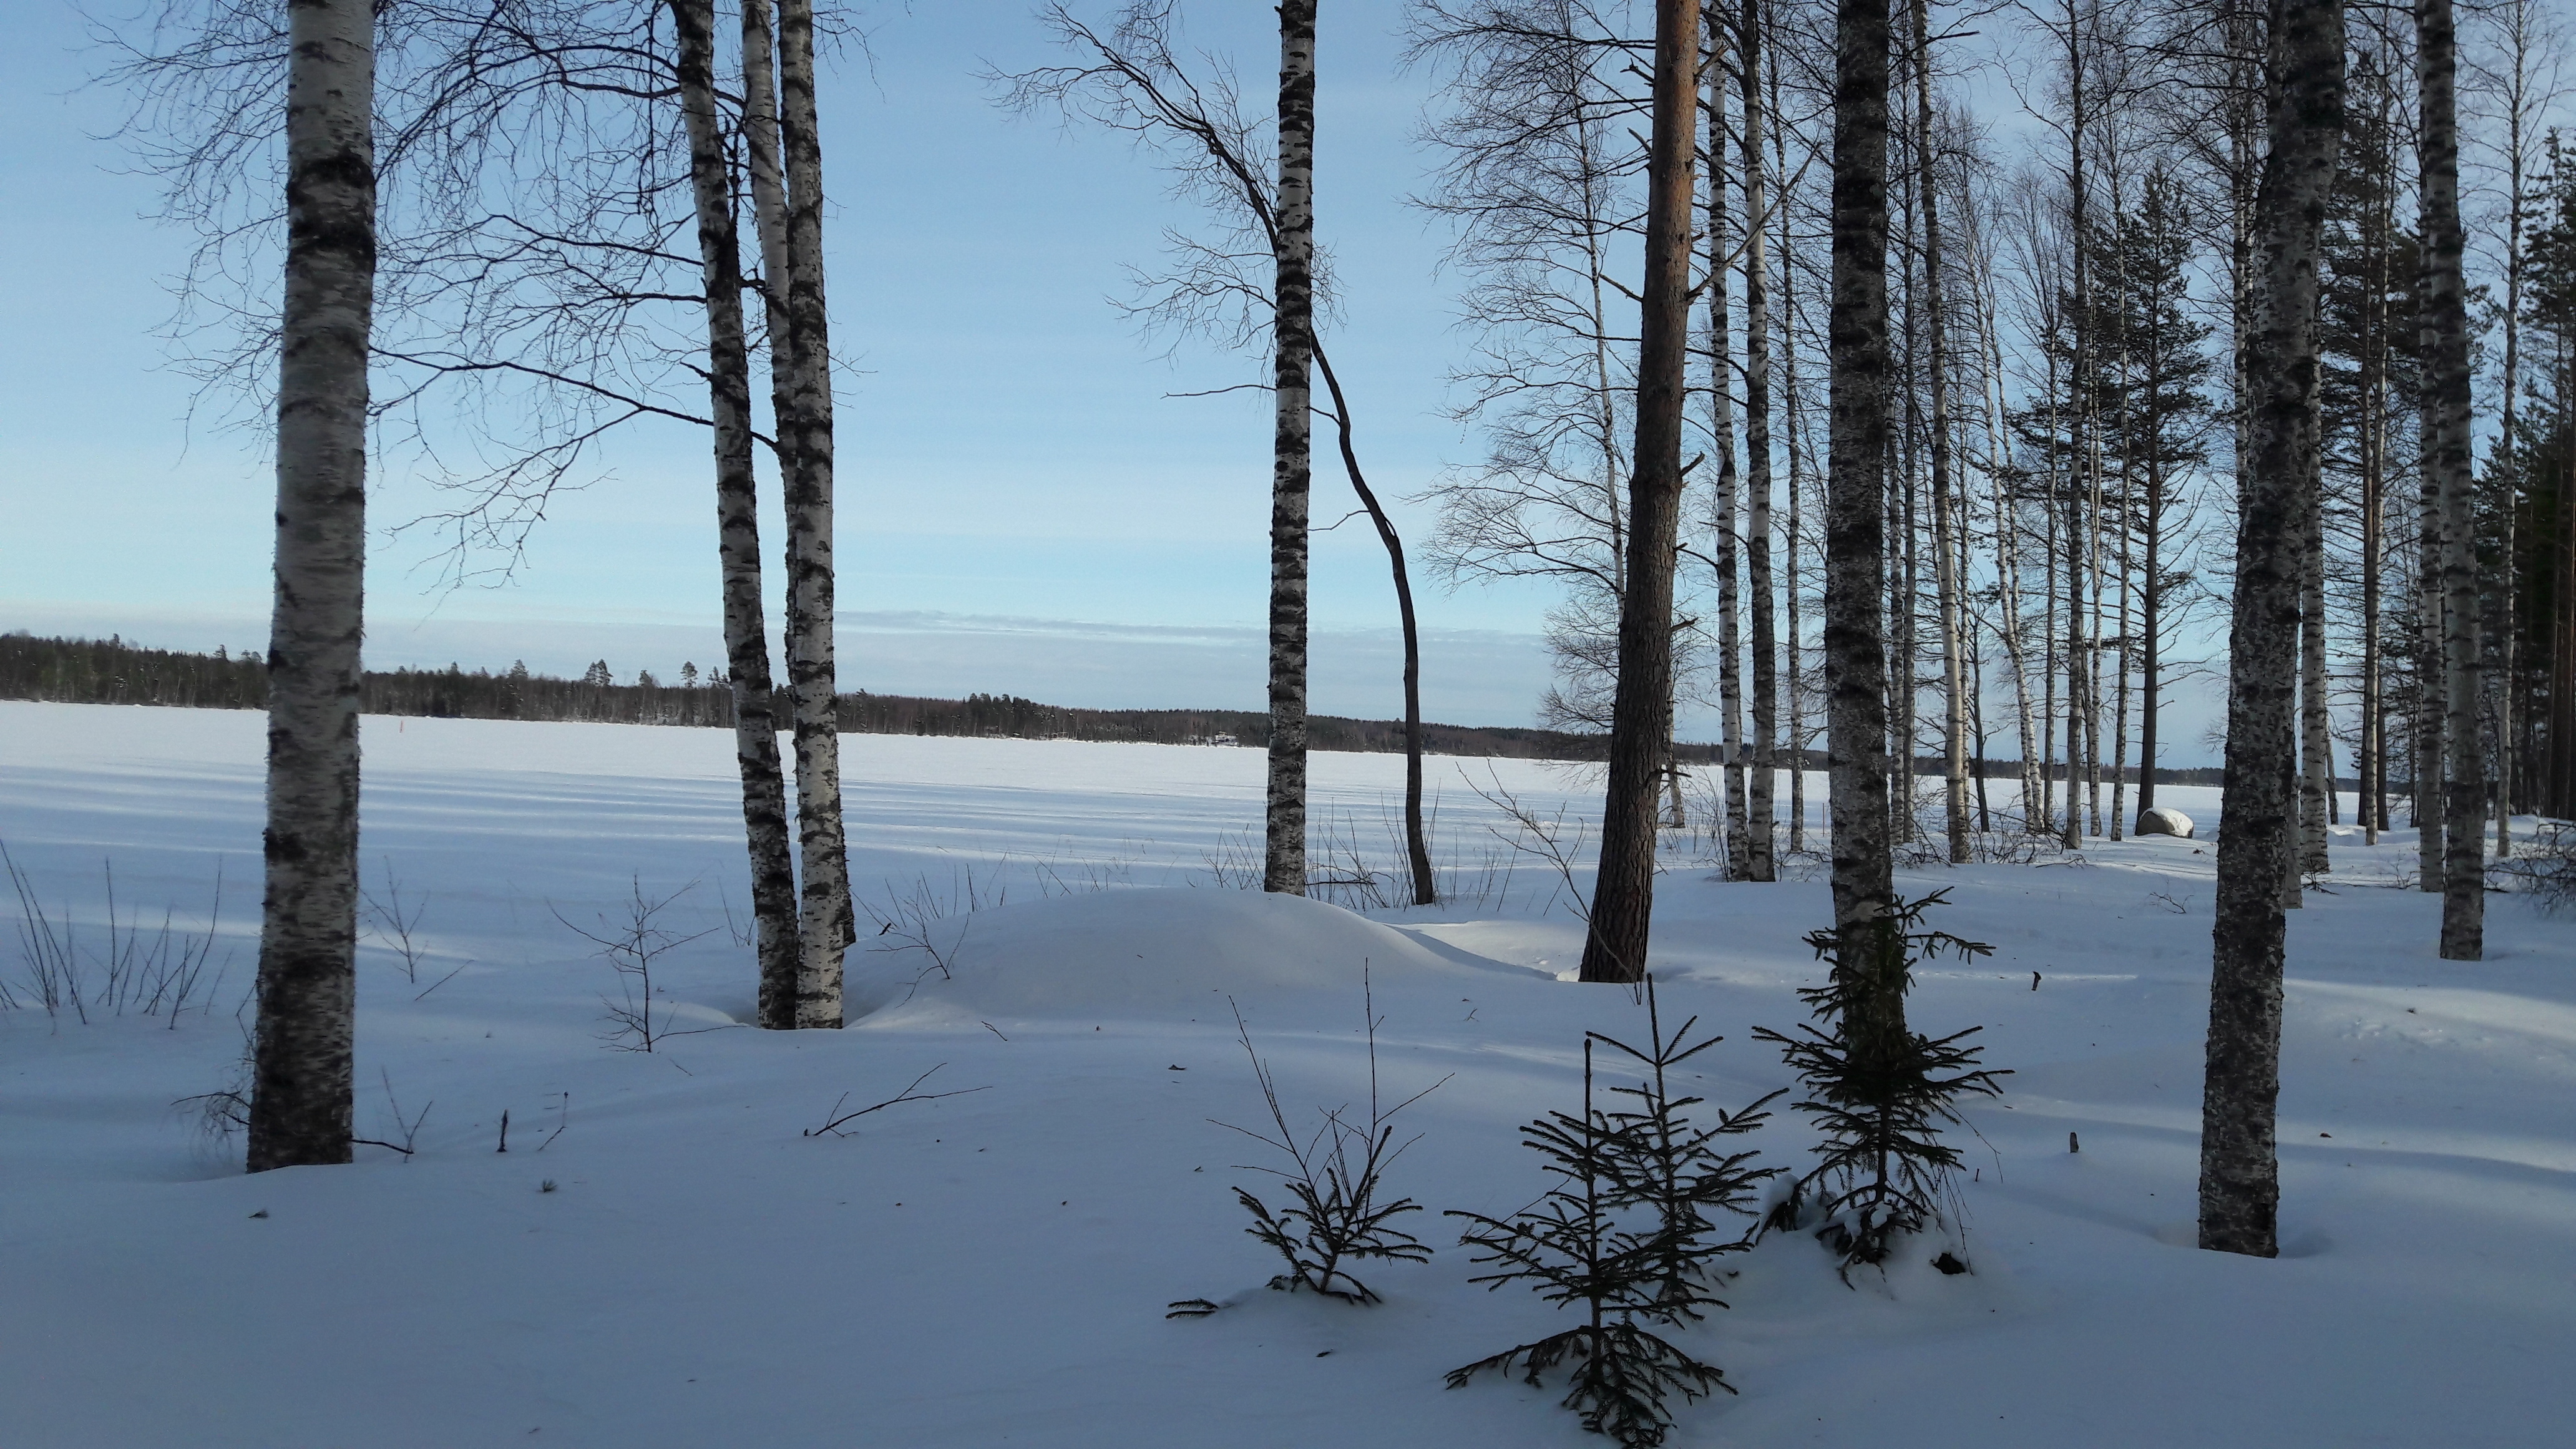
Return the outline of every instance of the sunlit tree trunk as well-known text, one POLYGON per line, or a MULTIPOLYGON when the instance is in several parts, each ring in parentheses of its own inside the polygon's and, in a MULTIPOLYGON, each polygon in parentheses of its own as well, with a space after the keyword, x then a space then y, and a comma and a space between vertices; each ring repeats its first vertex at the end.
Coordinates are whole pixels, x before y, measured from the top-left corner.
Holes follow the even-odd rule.
POLYGON ((1274 456, 1270 548, 1269 661, 1265 889, 1302 896, 1306 891, 1307 698, 1311 363, 1313 348, 1313 283, 1316 0, 1283 0, 1279 7, 1281 50, 1278 117, 1278 229, 1275 253, 1274 456))
POLYGON ((267 664, 268 740, 263 911, 247 1155, 248 1171, 351 1161, 360 762, 359 732, 369 351, 376 255, 376 185, 372 122, 374 40, 372 7, 357 0, 306 0, 290 7, 286 108, 286 261, 280 322, 273 608, 267 664))
POLYGON ((741 782, 757 947, 759 1020, 764 1027, 792 1028, 800 943, 795 878, 774 706, 762 587, 748 357, 738 233, 714 81, 713 0, 672 0, 678 86, 688 135, 698 240, 706 298, 723 628, 732 690, 738 771, 741 782))
POLYGON ((1656 850, 1655 792, 1672 711, 1672 600, 1681 493, 1681 431, 1685 402, 1700 15, 1698 0, 1658 0, 1644 249, 1645 256, 1626 587, 1621 602, 1619 655, 1597 884, 1579 976, 1586 981, 1639 981, 1646 970, 1656 850))
POLYGON ((2241 490, 2230 640, 2228 720, 2218 850, 2210 1018, 2205 1063, 2199 1197, 2199 1245, 2207 1249, 2270 1257, 2277 1253, 2278 1164, 2275 1150, 2285 937, 2282 892, 2293 863, 2283 837, 2292 817, 2302 494, 2319 444, 2316 324, 2321 238, 2343 126, 2345 60, 2342 0, 2278 0, 2270 43, 2270 144, 2254 214, 2252 304, 2247 373, 2259 388, 2247 421, 2252 447, 2241 490))

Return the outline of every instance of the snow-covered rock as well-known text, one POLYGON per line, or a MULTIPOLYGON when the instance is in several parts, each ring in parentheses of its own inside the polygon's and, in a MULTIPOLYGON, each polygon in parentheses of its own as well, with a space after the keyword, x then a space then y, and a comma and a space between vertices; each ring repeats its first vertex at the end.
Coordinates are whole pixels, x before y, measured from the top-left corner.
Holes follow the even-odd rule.
POLYGON ((2139 816, 2135 833, 2139 835, 2167 835, 2183 838, 2193 838, 2196 826, 2190 816, 2170 807, 2158 806, 2143 811, 2139 816))

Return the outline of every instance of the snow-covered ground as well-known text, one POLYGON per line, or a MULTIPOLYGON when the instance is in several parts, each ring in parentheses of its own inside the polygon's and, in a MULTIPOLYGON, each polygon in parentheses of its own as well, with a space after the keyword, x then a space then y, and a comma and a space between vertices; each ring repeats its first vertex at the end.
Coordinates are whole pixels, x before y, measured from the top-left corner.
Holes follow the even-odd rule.
MULTIPOLYGON (((837 1035, 732 1029, 751 997, 730 745, 716 730, 368 719, 367 882, 418 907, 418 981, 380 938, 361 958, 360 1131, 395 1140, 424 1108, 413 1158, 362 1146, 356 1166, 245 1176, 170 1104, 228 1082, 256 943, 261 718, 253 714, 0 703, 0 837, 51 913, 100 949, 108 863, 120 912, 199 925, 222 873, 221 980, 206 1011, 79 1020, 28 1006, 17 940, 0 936, 0 974, 23 1004, 0 1012, 0 1444, 14 1446, 1407 1445, 1594 1444, 1548 1393, 1498 1379, 1445 1391, 1442 1371, 1563 1326, 1531 1293, 1482 1290, 1439 1209, 1509 1213, 1544 1186, 1517 1124, 1575 1101, 1582 1029, 1642 1030, 1626 991, 1565 982, 1581 941, 1549 865, 1506 847, 1454 761, 1434 762, 1456 906, 1366 914, 1225 888, 1254 857, 1262 763, 1257 751, 861 736, 848 741, 854 873, 880 913, 927 925, 947 975, 896 929, 852 952, 853 1023, 837 1035), (1262 1111, 1227 1001, 1239 1006, 1293 1113, 1365 1099, 1362 965, 1382 1016, 1377 1069, 1390 1094, 1447 1080, 1400 1119, 1422 1135, 1391 1175, 1434 1259, 1365 1274, 1388 1301, 1371 1309, 1259 1290, 1273 1270, 1230 1195, 1263 1149, 1209 1119, 1256 1126, 1262 1111), (674 1036, 650 1054, 610 1049, 601 1001, 617 978, 566 921, 597 931, 638 888, 695 940, 657 967, 674 1036), (974 1090, 860 1117, 845 1137, 802 1133, 937 1068, 922 1090, 974 1090), (1201 1295, 1230 1305, 1207 1320, 1165 1320, 1167 1301, 1201 1295)), ((2435 960, 2436 900, 2401 889, 2415 840, 2400 830, 2372 851, 2339 832, 2335 884, 2293 918, 2282 1119, 2284 1258, 2253 1262, 2191 1249, 2211 878, 2204 841, 2095 842, 2077 863, 1907 870, 1902 889, 1954 888, 1941 926, 1995 944, 1992 958, 1923 972, 1913 1016, 1928 1031, 1979 1025, 2008 1092, 1971 1112, 1963 1277, 1932 1272, 1933 1242, 1846 1289, 1812 1239, 1776 1235, 1742 1258, 1724 1310, 1683 1340, 1743 1391, 1681 1410, 1676 1445, 2534 1445, 2562 1441, 2576 1409, 2576 924, 2493 897, 2483 964, 2435 960)), ((1789 1027, 1819 970, 1798 938, 1829 918, 1823 883, 1714 884, 1680 841, 1658 889, 1654 956, 1665 1002, 1726 1034, 1693 1090, 1734 1105, 1789 1082, 1751 1026, 1789 1027)), ((1400 759, 1316 756, 1318 817, 1382 866, 1400 759)), ((1472 764, 1476 782, 1571 823, 1598 810, 1589 783, 1538 763, 1472 764)), ((1768 1162, 1796 1166, 1811 1138, 1792 1114, 1755 1136, 1768 1162)), ((2166 799, 2213 823, 2213 792, 2175 789, 2166 799)))

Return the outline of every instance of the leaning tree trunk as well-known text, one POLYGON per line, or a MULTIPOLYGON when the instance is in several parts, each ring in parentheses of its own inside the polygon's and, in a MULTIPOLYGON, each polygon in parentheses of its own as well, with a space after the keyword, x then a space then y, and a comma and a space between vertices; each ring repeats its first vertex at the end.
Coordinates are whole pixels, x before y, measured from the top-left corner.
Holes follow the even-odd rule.
POLYGON ((1656 852, 1656 786, 1672 716, 1672 603, 1682 481, 1680 449, 1686 401, 1699 0, 1658 0, 1644 246, 1645 253, 1626 585, 1621 601, 1619 654, 1596 890, 1579 975, 1583 981, 1638 981, 1646 970, 1656 852))
POLYGON ((1437 903, 1437 883, 1428 848, 1423 806, 1423 767, 1419 680, 1420 653, 1415 611, 1403 545, 1395 527, 1365 479, 1356 455, 1349 404, 1318 338, 1313 356, 1332 397, 1340 452, 1349 479, 1388 553, 1399 611, 1404 651, 1403 677, 1407 757, 1405 827, 1415 906, 1437 903))
POLYGON ((1925 256, 1923 261, 1929 350, 1931 490, 1934 520, 1936 592, 1943 652, 1946 837, 1950 863, 1966 863, 1971 855, 1967 789, 1965 679, 1962 656, 1965 632, 1957 573, 1949 543, 1955 527, 1948 387, 1948 359, 1942 269, 1944 259, 1935 174, 1928 0, 1912 0, 1912 19, 1925 256))
POLYGON ((2343 0, 2278 0, 2271 44, 2270 146, 2257 199, 2248 376, 2258 381, 2248 425, 2253 449, 2241 492, 2229 663, 2230 676, 2199 1185, 2199 1243, 2202 1248, 2269 1257, 2277 1254, 2278 1167, 2275 1146, 2285 933, 2282 890, 2292 864, 2283 837, 2291 819, 2300 580, 2300 510, 2320 438, 2317 420, 2319 365, 2315 341, 2320 243, 2342 130, 2345 68, 2343 0))
POLYGON ((375 260, 375 173, 372 128, 373 10, 359 0, 308 0, 291 8, 287 98, 287 252, 281 321, 273 610, 267 667, 269 713, 264 898, 247 1156, 248 1171, 351 1161, 360 762, 359 741, 368 367, 375 260))
POLYGON ((1743 115, 1742 162, 1745 203, 1745 370, 1747 458, 1745 543, 1752 647, 1751 777, 1747 794, 1748 845, 1745 878, 1757 882, 1776 881, 1778 693, 1778 639, 1772 558, 1771 367, 1767 225, 1770 206, 1763 155, 1762 46, 1762 0, 1744 0, 1738 29, 1743 115))
POLYGON ((1274 364, 1275 436, 1270 551, 1269 659, 1265 890, 1302 896, 1306 889, 1307 684, 1311 365, 1313 352, 1313 180, 1317 0, 1284 0, 1280 7, 1281 64, 1278 112, 1279 164, 1275 253, 1274 364))
POLYGON ((687 129, 708 325, 710 399, 717 478, 716 494, 723 625, 730 679, 757 945, 759 1021, 766 1028, 792 1028, 800 943, 795 879, 772 689, 761 579, 748 351, 743 313, 739 238, 714 83, 713 0, 672 0, 678 82, 687 129))
MULTIPOLYGON (((834 423, 822 240, 822 194, 811 0, 781 0, 778 9, 776 112, 777 135, 784 172, 784 234, 787 406, 779 418, 787 516, 787 656, 796 752, 799 845, 803 860, 796 1023, 801 1029, 842 1026, 842 957, 855 939, 842 815, 834 627, 834 423)), ((761 0, 747 0, 744 27, 749 42, 761 0)), ((767 64, 767 55, 750 56, 746 67, 767 64)), ((764 253, 771 251, 771 228, 764 228, 764 253)), ((771 273, 773 299, 781 275, 771 273)))
POLYGON ((1889 349, 1887 279, 1890 0, 1837 0, 1831 207, 1831 291, 1828 330, 1830 418, 1824 581, 1824 662, 1827 697, 1833 899, 1841 969, 1862 974, 1840 1026, 1854 1062, 1887 1071, 1906 1046, 1904 958, 1893 914, 1884 608, 1889 349))
POLYGON ((2440 954, 2443 959, 2477 960, 2482 958, 2484 814, 2487 800, 2479 725, 2481 607, 2477 574, 2471 427, 2471 384, 2463 263, 2464 241, 2458 201, 2459 146, 2456 119, 2456 42, 2452 0, 2418 0, 2416 11, 2420 97, 2419 186, 2423 251, 2419 337, 2423 355, 2425 466, 2437 481, 2443 516, 2445 763, 2443 789, 2446 841, 2440 954))

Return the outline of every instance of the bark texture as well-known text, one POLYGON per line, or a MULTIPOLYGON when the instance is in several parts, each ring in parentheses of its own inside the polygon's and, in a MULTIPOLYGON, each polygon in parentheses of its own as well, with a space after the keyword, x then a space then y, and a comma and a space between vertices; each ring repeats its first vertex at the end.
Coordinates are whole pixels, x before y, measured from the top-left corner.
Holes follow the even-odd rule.
POLYGON ((1686 384, 1699 17, 1699 0, 1658 0, 1645 236, 1645 273, 1630 501, 1627 577, 1621 600, 1619 652, 1598 874, 1580 980, 1640 981, 1646 969, 1657 841, 1655 795, 1672 721, 1672 599, 1682 480, 1680 455, 1686 384))
POLYGON ((756 931, 760 1025, 775 1029, 793 1027, 799 949, 796 886, 773 698, 761 576, 747 337, 743 313, 739 240, 715 89, 713 0, 672 0, 678 85, 687 132, 706 305, 723 629, 734 702, 737 753, 756 931))
POLYGON ((1727 879, 1751 880, 1747 765, 1743 732, 1742 615, 1739 563, 1742 517, 1733 402, 1734 374, 1728 269, 1733 250, 1724 159, 1727 142, 1725 87, 1727 28, 1721 8, 1705 8, 1709 135, 1705 248, 1708 262, 1711 429, 1715 484, 1711 499, 1711 535, 1718 600, 1718 655, 1727 879))
POLYGON ((264 898, 247 1156, 248 1171, 351 1160, 360 757, 359 748, 368 361, 376 255, 372 7, 363 0, 300 0, 291 6, 287 96, 287 252, 281 325, 273 609, 267 669, 269 707, 264 898))
POLYGON ((1316 0, 1286 0, 1279 6, 1281 51, 1278 117, 1279 162, 1275 280, 1274 394, 1275 428, 1270 553, 1269 658, 1265 889, 1275 892, 1304 895, 1307 881, 1306 830, 1308 583, 1313 329, 1313 184, 1316 0))
POLYGON ((1742 0, 1738 50, 1743 116, 1741 161, 1745 199, 1745 378, 1747 463, 1744 544, 1750 600, 1751 658, 1751 776, 1747 793, 1747 851, 1744 878, 1761 883, 1777 880, 1778 678, 1779 645, 1772 550, 1773 512, 1770 282, 1767 237, 1771 209, 1764 155, 1762 0, 1742 0))
POLYGON ((785 184, 786 321, 792 341, 789 411, 780 418, 787 512, 787 658, 796 754, 798 836, 803 865, 796 1019, 799 1028, 838 1029, 843 1023, 842 966, 854 934, 841 800, 834 624, 834 426, 827 302, 822 249, 823 190, 815 88, 814 19, 811 0, 782 0, 778 8, 778 137, 785 184))
POLYGON ((2199 1243, 2202 1248, 2268 1257, 2277 1254, 2278 1168, 2275 1147, 2285 930, 2281 891, 2293 865, 2285 836, 2291 822, 2300 574, 2301 495, 2314 475, 2319 372, 2315 340, 2320 240, 2343 127, 2345 62, 2342 0, 2279 0, 2270 45, 2270 143, 2255 208, 2247 376, 2252 380, 2251 453, 2241 490, 2230 648, 2230 678, 2199 1184, 2199 1243))
POLYGON ((2479 960, 2482 956, 2486 788, 2479 716, 2483 611, 2478 587, 2471 421, 2471 376, 2463 262, 2464 238, 2459 209, 2459 140, 2456 115, 2456 32, 2452 0, 2419 0, 2416 7, 2420 126, 2420 226, 2423 233, 2420 338, 2424 383, 2425 467, 2434 475, 2442 506, 2443 548, 2445 741, 2443 786, 2445 839, 2440 954, 2444 960, 2479 960))
POLYGON ((1963 653, 1965 634, 1959 573, 1950 542, 1957 526, 1952 465, 1947 324, 1942 274, 1944 258, 1938 194, 1931 86, 1928 0, 1913 0, 1912 15, 1921 201, 1924 227, 1924 287, 1928 326, 1931 491, 1934 523, 1936 592, 1943 651, 1945 800, 1947 853, 1952 865, 1969 861, 1970 835, 1966 741, 1968 730, 1963 653))
POLYGON ((1840 1027, 1856 1062, 1891 1063, 1905 1046, 1904 964, 1893 911, 1885 641, 1885 511, 1888 434, 1889 317, 1887 287, 1890 0, 1837 0, 1831 205, 1832 241, 1828 330, 1829 414, 1823 634, 1831 829, 1831 888, 1843 968, 1865 974, 1840 1027))

